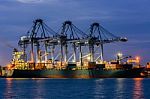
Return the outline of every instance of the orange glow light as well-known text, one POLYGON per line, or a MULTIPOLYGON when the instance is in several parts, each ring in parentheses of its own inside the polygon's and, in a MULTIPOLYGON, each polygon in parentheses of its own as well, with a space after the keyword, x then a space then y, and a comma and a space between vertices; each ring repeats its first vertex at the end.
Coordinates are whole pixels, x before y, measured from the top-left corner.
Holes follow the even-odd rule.
POLYGON ((140 57, 138 56, 136 56, 136 60, 140 60, 140 57))
POLYGON ((11 68, 11 64, 8 64, 7 67, 9 70, 11 68))

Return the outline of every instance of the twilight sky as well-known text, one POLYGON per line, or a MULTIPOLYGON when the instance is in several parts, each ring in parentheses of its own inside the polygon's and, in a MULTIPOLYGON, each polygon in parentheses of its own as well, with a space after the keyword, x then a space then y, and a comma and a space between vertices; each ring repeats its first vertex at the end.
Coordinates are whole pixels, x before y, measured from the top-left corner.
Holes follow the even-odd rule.
POLYGON ((0 0, 0 35, 1 33, 0 40, 0 64, 3 65, 7 64, 12 58, 11 54, 13 49, 8 46, 10 45, 16 48, 20 36, 24 36, 32 25, 33 20, 38 18, 42 18, 45 22, 50 27, 57 32, 60 28, 62 24, 65 20, 71 20, 77 27, 83 31, 86 31, 89 27, 91 23, 96 22, 100 23, 104 27, 109 31, 114 34, 118 36, 126 37, 130 40, 126 43, 113 43, 105 45, 105 59, 110 59, 114 58, 114 57, 117 52, 121 52, 126 55, 141 56, 142 63, 150 61, 150 5, 150 0, 0 0))

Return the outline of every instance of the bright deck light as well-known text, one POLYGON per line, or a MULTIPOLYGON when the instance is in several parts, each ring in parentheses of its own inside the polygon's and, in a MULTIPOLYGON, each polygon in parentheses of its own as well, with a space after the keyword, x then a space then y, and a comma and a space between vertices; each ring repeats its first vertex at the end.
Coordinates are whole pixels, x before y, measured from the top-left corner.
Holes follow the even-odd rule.
POLYGON ((122 57, 123 55, 123 54, 119 52, 118 54, 117 52, 117 56, 122 57))
POLYGON ((137 62, 140 62, 140 58, 141 57, 137 56, 135 58, 137 62))
POLYGON ((140 57, 138 56, 136 56, 136 60, 140 60, 140 57))

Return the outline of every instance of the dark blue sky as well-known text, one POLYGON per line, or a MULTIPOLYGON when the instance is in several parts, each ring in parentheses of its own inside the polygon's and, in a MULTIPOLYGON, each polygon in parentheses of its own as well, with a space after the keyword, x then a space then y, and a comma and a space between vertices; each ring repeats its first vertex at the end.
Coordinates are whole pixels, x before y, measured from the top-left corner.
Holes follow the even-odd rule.
POLYGON ((135 56, 137 55, 141 56, 142 62, 146 62, 150 61, 150 32, 150 0, 0 0, 0 34, 1 32, 0 41, 0 64, 4 65, 8 63, 11 59, 11 55, 12 49, 8 47, 8 44, 16 47, 20 36, 25 35, 31 26, 33 20, 37 18, 41 18, 53 29, 57 32, 60 27, 65 20, 70 20, 78 27, 83 31, 86 31, 91 23, 95 22, 99 22, 101 25, 114 34, 120 36, 125 36, 130 40, 126 43, 119 43, 107 44, 105 50, 105 58, 113 58, 116 53, 120 51, 127 55, 131 55, 135 56))

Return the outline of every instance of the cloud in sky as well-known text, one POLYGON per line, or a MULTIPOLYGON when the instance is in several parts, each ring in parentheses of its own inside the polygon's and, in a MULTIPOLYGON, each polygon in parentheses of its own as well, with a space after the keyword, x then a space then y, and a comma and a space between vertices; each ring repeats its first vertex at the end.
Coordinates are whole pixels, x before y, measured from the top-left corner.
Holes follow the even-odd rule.
POLYGON ((44 1, 45 0, 17 0, 18 2, 25 3, 40 3, 44 1))

